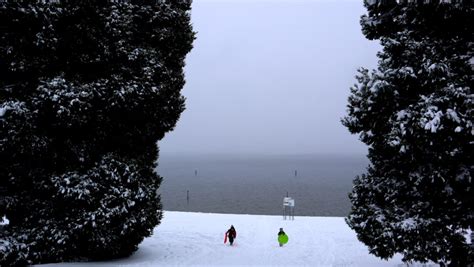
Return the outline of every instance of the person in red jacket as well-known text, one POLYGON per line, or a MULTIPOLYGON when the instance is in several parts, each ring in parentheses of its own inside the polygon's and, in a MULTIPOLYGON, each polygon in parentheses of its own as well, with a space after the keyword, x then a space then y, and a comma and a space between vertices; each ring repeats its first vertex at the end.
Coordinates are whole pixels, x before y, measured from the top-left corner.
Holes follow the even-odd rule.
POLYGON ((236 235, 236 231, 233 225, 232 224, 230 228, 226 233, 226 237, 228 237, 229 242, 232 247, 234 240, 235 239, 237 234, 236 235))

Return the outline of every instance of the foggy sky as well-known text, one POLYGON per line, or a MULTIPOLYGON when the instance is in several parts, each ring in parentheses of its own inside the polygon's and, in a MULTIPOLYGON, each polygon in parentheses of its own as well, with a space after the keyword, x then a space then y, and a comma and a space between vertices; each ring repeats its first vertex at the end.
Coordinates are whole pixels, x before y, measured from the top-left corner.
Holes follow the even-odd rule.
POLYGON ((375 68, 377 63, 376 52, 381 49, 377 42, 367 40, 361 33, 359 19, 365 11, 361 1, 286 1, 278 0, 228 1, 194 0, 192 12, 193 27, 197 34, 193 49, 187 58, 185 71, 187 82, 182 92, 186 99, 186 108, 174 130, 166 135, 159 143, 161 155, 202 154, 345 154, 366 155, 366 147, 339 122, 345 114, 349 89, 355 82, 354 76, 358 67, 375 68))

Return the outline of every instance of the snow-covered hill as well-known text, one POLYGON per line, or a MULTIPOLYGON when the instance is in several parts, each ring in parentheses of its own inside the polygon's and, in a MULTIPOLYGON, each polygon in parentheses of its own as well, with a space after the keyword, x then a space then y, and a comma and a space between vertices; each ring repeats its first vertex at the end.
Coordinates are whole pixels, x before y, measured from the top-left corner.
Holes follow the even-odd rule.
POLYGON ((295 221, 286 221, 280 216, 246 215, 216 214, 175 212, 168 211, 159 226, 155 230, 154 235, 144 240, 135 254, 128 258, 105 262, 57 264, 48 265, 95 266, 144 266, 199 265, 203 266, 216 265, 262 265, 273 266, 277 265, 292 266, 403 266, 400 255, 389 261, 383 261, 369 254, 367 248, 356 239, 356 235, 345 223, 343 218, 335 217, 295 217, 295 221), (237 238, 233 247, 223 244, 224 234, 231 224, 235 226, 237 233, 237 238), (277 232, 282 226, 289 237, 289 243, 285 246, 280 248, 277 242, 277 232))

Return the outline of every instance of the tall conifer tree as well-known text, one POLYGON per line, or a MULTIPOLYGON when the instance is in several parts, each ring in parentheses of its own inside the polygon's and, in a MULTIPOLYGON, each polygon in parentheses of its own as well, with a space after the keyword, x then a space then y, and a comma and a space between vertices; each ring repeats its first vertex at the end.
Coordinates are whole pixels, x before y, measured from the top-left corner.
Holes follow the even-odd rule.
POLYGON ((474 9, 472 1, 412 0, 366 0, 365 5, 369 14, 362 16, 361 23, 364 35, 370 40, 379 39, 384 50, 378 54, 379 65, 377 70, 361 69, 357 78, 358 82, 351 90, 347 115, 342 122, 352 133, 360 135, 360 139, 369 146, 369 158, 371 163, 366 173, 356 178, 350 198, 353 206, 347 222, 357 233, 359 239, 369 247, 370 252, 382 258, 390 258, 396 253, 402 253, 404 261, 432 261, 455 266, 466 266, 472 259, 472 250, 464 237, 467 229, 474 229, 473 153, 474 147, 473 95, 471 89, 473 85, 474 43, 474 9))
POLYGON ((158 189, 162 180, 154 171, 157 163, 158 149, 156 144, 167 132, 172 130, 184 108, 184 98, 179 94, 184 84, 183 68, 185 56, 191 49, 194 36, 190 22, 190 0, 70 1, 24 1, 0 1, 0 217, 6 216, 10 223, 0 228, 0 266, 82 259, 104 259, 129 255, 160 221, 162 214, 158 189))

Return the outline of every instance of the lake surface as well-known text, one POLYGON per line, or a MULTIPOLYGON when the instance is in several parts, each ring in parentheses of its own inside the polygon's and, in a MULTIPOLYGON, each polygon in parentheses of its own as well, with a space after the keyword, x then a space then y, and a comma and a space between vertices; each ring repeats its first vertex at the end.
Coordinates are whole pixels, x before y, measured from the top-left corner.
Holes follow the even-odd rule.
POLYGON ((160 190, 164 210, 223 213, 279 215, 283 213, 283 199, 287 194, 295 200, 295 215, 314 216, 346 216, 350 209, 348 194, 352 188, 352 181, 356 175, 363 173, 368 164, 368 160, 363 157, 339 156, 251 156, 247 157, 239 156, 168 156, 160 155, 158 173, 164 178, 160 190), (189 191, 189 204, 187 198, 187 191, 189 191))

